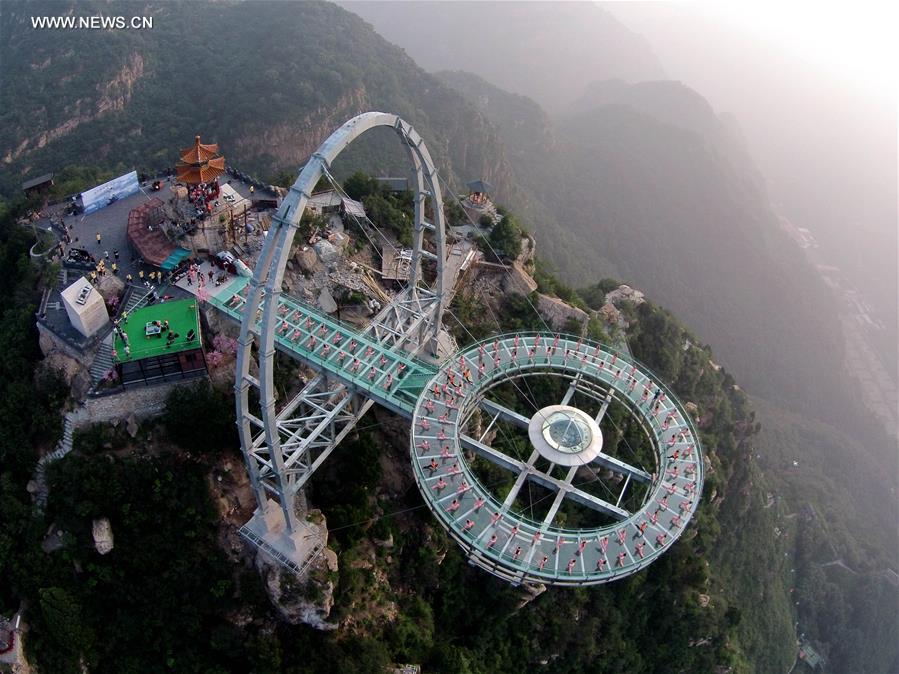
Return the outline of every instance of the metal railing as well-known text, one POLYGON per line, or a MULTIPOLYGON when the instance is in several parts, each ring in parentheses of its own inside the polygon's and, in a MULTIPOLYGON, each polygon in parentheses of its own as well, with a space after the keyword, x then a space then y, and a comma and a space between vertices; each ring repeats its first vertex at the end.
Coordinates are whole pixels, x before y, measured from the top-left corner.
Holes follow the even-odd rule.
POLYGON ((238 528, 238 534, 258 549, 262 551, 272 559, 283 566, 283 567, 301 577, 307 572, 309 568, 321 555, 324 551, 325 547, 320 540, 314 545, 311 554, 306 557, 302 564, 298 564, 286 556, 250 529, 245 524, 238 528))

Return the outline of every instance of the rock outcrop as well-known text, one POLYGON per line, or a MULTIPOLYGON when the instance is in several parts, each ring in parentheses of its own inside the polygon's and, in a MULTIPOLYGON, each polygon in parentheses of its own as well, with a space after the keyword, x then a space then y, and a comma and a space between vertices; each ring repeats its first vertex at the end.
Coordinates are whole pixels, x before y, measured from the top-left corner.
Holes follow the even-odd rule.
POLYGON ((339 624, 328 622, 333 605, 335 585, 333 579, 338 569, 338 559, 336 553, 327 546, 328 531, 325 519, 320 511, 312 510, 307 514, 306 523, 311 529, 311 534, 320 538, 323 546, 322 551, 300 578, 259 550, 256 555, 256 565, 263 579, 268 596, 284 621, 294 625, 304 624, 319 630, 326 631, 336 630, 339 624))
POLYGON ((644 293, 625 284, 623 284, 606 294, 605 298, 606 302, 616 306, 620 301, 630 301, 638 305, 645 301, 644 293))
POLYGON ((291 571, 271 560, 264 553, 257 554, 257 565, 263 577, 267 594, 284 621, 294 625, 303 624, 322 631, 336 630, 339 624, 328 622, 333 603, 334 583, 328 577, 329 572, 336 571, 338 567, 337 556, 333 550, 325 548, 324 552, 313 564, 303 577, 299 578, 291 571))
POLYGON ((504 278, 502 288, 505 293, 514 293, 524 295, 528 295, 537 289, 538 285, 534 280, 518 263, 514 263, 509 269, 508 273, 504 278))
POLYGON ((105 555, 112 551, 114 547, 114 539, 111 524, 108 518, 104 517, 103 518, 95 519, 92 524, 92 535, 94 542, 95 548, 100 555, 105 555))
POLYGON ((84 399, 92 384, 89 369, 85 364, 91 362, 93 358, 93 352, 87 352, 81 360, 74 358, 69 352, 62 350, 64 345, 47 331, 39 330, 39 346, 45 357, 40 366, 41 370, 57 371, 69 386, 74 399, 79 400, 84 399))
MULTIPOLYGON (((297 251, 294 257, 296 264, 301 272, 311 274, 315 274, 324 270, 324 265, 321 264, 315 250, 310 247, 304 246, 297 251)), ((287 263, 289 267, 293 260, 287 263)))
POLYGON ((566 303, 561 299, 542 294, 538 295, 537 309, 551 327, 555 330, 562 330, 566 329, 566 325, 572 321, 576 321, 579 325, 583 325, 589 318, 587 313, 579 308, 573 307, 566 303))
POLYGON ((542 583, 538 584, 527 584, 527 583, 520 586, 520 600, 516 607, 516 611, 522 609, 547 590, 546 585, 542 583))
POLYGON ((119 70, 110 80, 96 84, 96 97, 88 95, 80 97, 71 104, 65 107, 65 121, 34 136, 23 139, 15 149, 11 149, 3 156, 2 161, 8 164, 22 156, 40 149, 57 140, 72 133, 78 127, 113 112, 123 110, 131 99, 135 84, 144 74, 144 58, 138 51, 133 51, 123 63, 119 70))
POLYGON ((97 285, 97 289, 106 302, 118 301, 124 291, 125 284, 122 279, 115 275, 108 273, 100 279, 97 285))

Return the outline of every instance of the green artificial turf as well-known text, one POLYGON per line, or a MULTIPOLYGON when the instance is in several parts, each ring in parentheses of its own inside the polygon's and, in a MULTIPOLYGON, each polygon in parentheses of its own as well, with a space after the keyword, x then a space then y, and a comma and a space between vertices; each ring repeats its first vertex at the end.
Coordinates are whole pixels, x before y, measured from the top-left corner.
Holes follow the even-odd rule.
POLYGON ((199 320, 196 298, 185 299, 153 304, 131 312, 127 317, 127 322, 120 320, 119 327, 127 334, 131 357, 126 357, 123 340, 117 335, 114 341, 114 347, 116 354, 116 362, 136 361, 141 359, 199 348, 201 343, 199 320), (157 321, 163 324, 167 319, 170 331, 179 335, 167 349, 168 339, 168 332, 164 331, 159 335, 146 336, 146 324, 157 321), (197 336, 191 341, 187 342, 187 334, 192 328, 197 336))

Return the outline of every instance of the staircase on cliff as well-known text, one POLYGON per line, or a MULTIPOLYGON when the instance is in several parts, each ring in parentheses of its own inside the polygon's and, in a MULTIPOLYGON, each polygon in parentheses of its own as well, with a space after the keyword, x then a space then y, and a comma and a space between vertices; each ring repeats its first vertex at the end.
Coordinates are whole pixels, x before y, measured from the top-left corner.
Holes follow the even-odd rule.
POLYGON ((73 448, 74 421, 75 414, 70 412, 65 415, 63 434, 54 451, 40 458, 35 469, 34 481, 35 485, 33 493, 35 502, 39 509, 43 510, 46 504, 48 496, 48 487, 46 481, 46 466, 50 463, 66 456, 73 448))

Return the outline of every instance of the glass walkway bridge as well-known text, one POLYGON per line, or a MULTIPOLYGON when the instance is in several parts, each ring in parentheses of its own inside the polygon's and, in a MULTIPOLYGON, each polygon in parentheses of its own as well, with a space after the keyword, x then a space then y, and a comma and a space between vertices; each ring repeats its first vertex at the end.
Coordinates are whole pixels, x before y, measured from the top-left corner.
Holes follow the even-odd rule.
POLYGON ((698 435, 679 401, 644 365, 610 347, 554 332, 497 335, 452 355, 437 354, 443 313, 457 280, 448 270, 441 191, 437 174, 421 138, 401 118, 384 113, 366 113, 351 120, 329 137, 305 166, 277 212, 251 279, 238 279, 209 302, 241 323, 235 388, 241 445, 258 508, 241 532, 245 538, 285 566, 301 574, 324 547, 296 506, 307 481, 372 405, 377 404, 409 419, 411 470, 427 506, 474 564, 512 583, 590 585, 621 578, 644 568, 674 543, 695 513, 703 482, 703 462, 698 435), (330 162, 352 140, 377 125, 394 129, 408 153, 416 180, 414 239, 409 285, 359 330, 281 292, 284 271, 296 230, 313 186, 323 177, 330 179, 330 162), (278 401, 274 392, 274 361, 276 350, 298 360, 317 373, 292 400, 278 401))
MULTIPOLYGON (((411 420, 410 451, 415 478, 429 507, 476 564, 510 581, 582 584, 604 582, 630 574, 649 564, 675 541, 695 511, 702 486, 703 468, 695 429, 672 393, 636 361, 602 345, 559 334, 534 333, 500 336, 469 347, 438 367, 401 350, 393 349, 299 301, 281 295, 278 305, 277 345, 280 350, 344 383, 349 391, 367 398, 411 420), (595 417, 565 404, 548 407, 527 418, 487 398, 484 393, 519 376, 564 376, 571 384, 567 391, 579 391, 600 405, 595 417), (649 436, 659 458, 653 474, 601 452, 602 438, 599 425, 612 399, 625 404, 649 436), (517 458, 466 433, 473 414, 483 414, 527 430, 538 419, 540 436, 527 460, 517 458), (624 488, 614 504, 576 486, 577 470, 593 465, 624 476, 624 488), (557 493, 543 521, 531 520, 510 506, 527 479, 557 493), (484 486, 465 457, 471 453, 516 474, 515 484, 502 501, 484 486), (552 524, 565 498, 609 517, 611 523, 586 529, 564 529, 552 524), (630 481, 648 486, 642 507, 631 512, 619 506, 630 481), (539 468, 540 457, 548 460, 550 469, 539 468), (552 468, 563 469, 564 477, 554 477, 552 468)), ((239 321, 245 300, 247 281, 241 278, 211 303, 239 321)))

